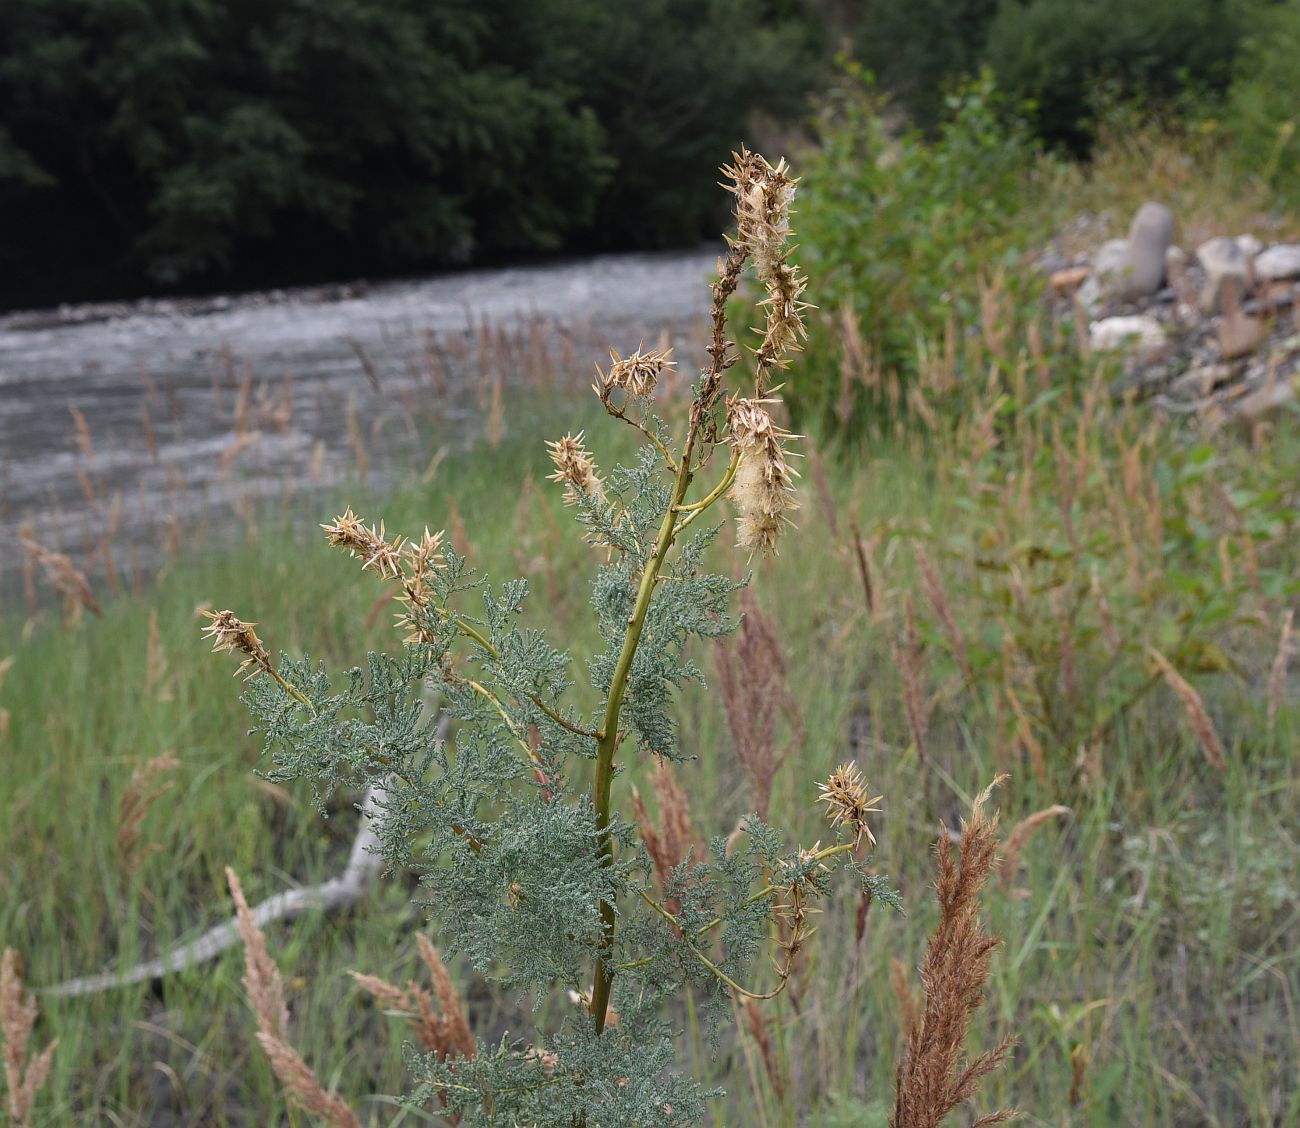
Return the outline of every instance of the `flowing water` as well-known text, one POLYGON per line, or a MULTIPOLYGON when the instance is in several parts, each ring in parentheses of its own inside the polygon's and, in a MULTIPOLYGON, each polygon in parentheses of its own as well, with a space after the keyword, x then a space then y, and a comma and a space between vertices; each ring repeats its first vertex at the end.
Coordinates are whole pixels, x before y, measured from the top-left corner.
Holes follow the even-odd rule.
POLYGON ((473 271, 413 282, 284 292, 197 301, 157 301, 0 316, 0 593, 15 594, 24 568, 23 537, 68 557, 98 585, 127 583, 191 536, 221 537, 263 502, 297 489, 328 491, 350 476, 382 489, 402 467, 429 460, 429 427, 454 451, 481 436, 492 415, 494 394, 508 416, 510 392, 527 384, 577 390, 589 385, 593 364, 610 344, 626 352, 641 342, 673 341, 688 373, 708 301, 707 281, 717 262, 715 250, 608 256, 556 264, 473 271))

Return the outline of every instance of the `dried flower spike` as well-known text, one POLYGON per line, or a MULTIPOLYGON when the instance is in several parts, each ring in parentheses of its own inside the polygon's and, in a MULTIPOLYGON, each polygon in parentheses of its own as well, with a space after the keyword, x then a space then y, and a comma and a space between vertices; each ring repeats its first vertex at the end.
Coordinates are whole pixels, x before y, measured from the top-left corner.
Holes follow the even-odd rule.
POLYGON ((608 371, 599 375, 595 390, 603 401, 614 388, 623 389, 630 397, 647 398, 653 395, 660 377, 665 370, 676 366, 671 357, 671 349, 643 351, 639 349, 628 357, 620 358, 615 350, 611 349, 611 366, 608 371))
POLYGON ((237 675, 252 666, 248 678, 260 671, 274 675, 269 653, 254 631, 255 624, 243 622, 227 609, 216 613, 199 608, 199 613, 208 619, 209 623, 204 629, 204 637, 214 639, 213 653, 228 650, 246 655, 237 670, 237 675))
POLYGON ((775 400, 735 398, 728 400, 727 426, 740 459, 731 495, 739 510, 739 547, 774 554, 779 536, 790 523, 786 513, 798 507, 793 498, 794 480, 799 475, 787 464, 784 443, 796 437, 778 426, 764 406, 775 400))
POLYGON ((336 518, 334 524, 321 524, 330 544, 348 551, 349 556, 363 558, 363 570, 373 570, 382 578, 398 578, 401 574, 401 557, 404 538, 399 536, 391 542, 387 541, 382 520, 377 530, 373 525, 368 528, 352 511, 350 506, 343 515, 336 518))
POLYGON ((859 844, 864 834, 873 847, 877 842, 866 820, 866 815, 883 810, 877 805, 884 796, 869 797, 862 773, 853 762, 846 762, 839 765, 823 784, 817 785, 821 794, 817 801, 827 803, 826 814, 833 827, 844 823, 855 831, 855 847, 859 844))
POLYGON ((547 479, 565 484, 565 503, 571 505, 576 504, 581 496, 586 496, 602 502, 605 496, 603 483, 597 474, 595 463, 583 446, 584 432, 579 432, 576 436, 571 434, 561 439, 547 443, 549 456, 558 469, 547 479))
POLYGON ((733 153, 733 164, 721 170, 733 183, 725 186, 736 198, 737 233, 734 240, 751 256, 761 281, 768 286, 783 261, 785 245, 791 234, 789 215, 797 180, 788 175, 788 167, 783 159, 774 168, 759 154, 748 151, 743 145, 739 153, 733 153))

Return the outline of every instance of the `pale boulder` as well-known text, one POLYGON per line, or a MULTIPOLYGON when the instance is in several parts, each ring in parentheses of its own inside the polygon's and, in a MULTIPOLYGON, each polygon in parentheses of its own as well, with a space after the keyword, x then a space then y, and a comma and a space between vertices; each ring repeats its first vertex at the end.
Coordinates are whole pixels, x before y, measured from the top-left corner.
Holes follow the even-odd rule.
POLYGON ((1173 242, 1174 219, 1172 211, 1166 205, 1149 201, 1142 205, 1132 221, 1118 278, 1118 295, 1129 300, 1154 294, 1160 289, 1165 277, 1166 255, 1173 242))
POLYGON ((1205 272, 1205 281, 1201 294, 1200 303, 1204 313, 1211 313, 1224 308, 1234 300, 1239 302, 1249 289, 1250 267, 1247 258, 1238 242, 1232 238, 1218 235, 1197 248, 1197 258, 1205 272), (1232 298, 1225 298, 1225 292, 1230 289, 1234 291, 1232 298))
POLYGON ((1089 328, 1089 346, 1095 352, 1120 352, 1138 355, 1144 359, 1151 359, 1162 351, 1166 343, 1166 333, 1160 321, 1150 314, 1111 317, 1092 322, 1089 328))
POLYGON ((1255 275, 1262 282, 1272 282, 1300 278, 1300 244, 1278 244, 1260 252, 1254 260, 1255 275))

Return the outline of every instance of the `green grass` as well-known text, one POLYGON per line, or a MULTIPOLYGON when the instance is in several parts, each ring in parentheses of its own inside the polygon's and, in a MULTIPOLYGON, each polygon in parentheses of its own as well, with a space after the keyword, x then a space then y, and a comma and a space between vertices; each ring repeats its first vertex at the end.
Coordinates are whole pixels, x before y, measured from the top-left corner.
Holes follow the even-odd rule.
MULTIPOLYGON (((788 1098, 776 1101, 749 1040, 725 1031, 718 1056, 687 1034, 681 1059, 730 1091, 716 1106, 716 1124, 882 1124, 900 1038, 900 1007, 890 987, 889 958, 913 970, 933 922, 931 845, 939 816, 954 826, 975 792, 1008 765, 1014 777, 999 795, 1005 825, 1056 801, 1071 814, 1037 831, 1009 893, 995 886, 986 899, 992 929, 1006 940, 977 1029, 979 1046, 1010 1030, 1021 1040, 1011 1067, 992 1078, 979 1106, 1015 1103, 1033 1124, 1283 1124, 1300 1116, 1295 1003, 1300 977, 1292 935, 1300 908, 1294 711, 1284 708, 1274 737, 1261 736, 1258 681, 1208 693, 1230 757, 1223 776, 1206 766, 1167 696, 1152 695, 1102 748, 1103 777, 1082 783, 1072 748, 1053 748, 1045 783, 993 732, 981 688, 955 688, 935 635, 926 634, 937 704, 930 744, 932 801, 926 808, 890 646, 898 620, 870 621, 847 531, 889 526, 975 532, 988 515, 961 496, 923 445, 882 446, 865 465, 826 465, 840 537, 808 488, 801 523, 778 559, 755 567, 754 590, 785 644, 806 734, 778 777, 771 817, 805 844, 829 835, 814 806, 815 784, 840 760, 855 756, 885 800, 876 861, 903 889, 906 917, 873 906, 860 952, 853 952, 854 901, 847 889, 826 918, 800 981, 798 1010, 788 998, 768 1009, 788 1098)), ((356 828, 345 796, 321 819, 302 788, 268 789, 255 780, 258 751, 226 657, 207 654, 193 610, 201 601, 254 618, 270 648, 312 653, 338 670, 395 641, 377 583, 314 536, 322 511, 264 531, 255 543, 176 563, 143 600, 121 600, 69 631, 48 614, 25 639, 20 621, 0 626, 0 654, 16 655, 0 700, 12 715, 0 792, 0 943, 21 949, 33 986, 146 958, 216 922, 229 910, 222 867, 235 866, 251 899, 337 873, 356 828), (118 803, 136 764, 172 749, 180 759, 173 789, 148 813, 142 835, 152 853, 127 877, 115 844, 118 803), (150 613, 156 613, 166 676, 146 693, 150 613)), ((166 1104, 186 1123, 264 1124, 283 1115, 278 1091, 252 1040, 238 952, 163 982, 77 1000, 44 1000, 37 1038, 60 1038, 54 1074, 38 1105, 37 1124, 145 1124, 166 1104)), ((399 875, 355 911, 271 927, 270 943, 288 984, 295 1042, 307 1060, 376 1123, 391 1123, 398 1110, 367 1098, 403 1090, 400 1022, 377 1015, 344 974, 352 967, 400 981, 414 975, 412 880, 399 875)), ((541 429, 443 465, 434 481, 357 510, 399 531, 444 525, 451 497, 464 517, 474 560, 491 575, 529 574, 534 622, 554 624, 579 656, 595 646, 584 603, 593 557, 545 476, 541 429), (522 473, 532 473, 532 500, 518 506, 522 473)), ((679 769, 701 831, 724 836, 751 805, 716 698, 698 690, 681 697, 682 747, 700 759, 679 769)), ((465 981, 477 1027, 486 1038, 527 1029, 528 1008, 465 981)), ((900 547, 877 558, 891 613, 912 586, 911 555, 900 547)), ((978 617, 959 564, 943 565, 962 624, 978 617)), ((738 575, 747 568, 722 539, 718 554, 738 575)), ((609 427, 596 427, 595 450, 607 465, 609 427)), ((567 1004, 555 1000, 536 1019, 552 1022, 567 1004)))

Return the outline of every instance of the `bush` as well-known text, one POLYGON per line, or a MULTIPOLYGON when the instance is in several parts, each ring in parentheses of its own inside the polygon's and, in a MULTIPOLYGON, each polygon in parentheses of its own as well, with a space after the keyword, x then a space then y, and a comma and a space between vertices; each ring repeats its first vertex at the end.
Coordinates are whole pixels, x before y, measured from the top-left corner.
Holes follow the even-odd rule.
POLYGON ((800 214, 803 253, 816 284, 809 298, 820 310, 804 378, 790 396, 799 423, 860 430, 869 417, 893 413, 905 400, 925 355, 917 342, 942 340, 952 326, 979 323, 979 278, 1014 262, 1037 233, 1026 223, 1035 150, 1022 121, 1009 111, 988 73, 948 99, 946 119, 932 142, 913 130, 896 139, 890 134, 885 101, 854 71, 833 97, 820 123, 821 147, 808 169, 800 214))
POLYGON ((1246 171, 1276 191, 1285 205, 1300 206, 1300 112, 1294 94, 1300 87, 1300 6, 1282 4, 1260 12, 1243 42, 1224 110, 1238 161, 1246 171))
POLYGON ((1105 79, 1108 97, 1172 100, 1186 90, 1221 91, 1228 85, 1233 58, 1243 27, 1241 5, 1233 0, 1155 0, 1141 5, 1116 0, 1003 0, 989 33, 985 58, 1006 90, 1033 103, 1036 129, 1042 138, 1082 153, 1091 145, 1096 85, 1105 79))

